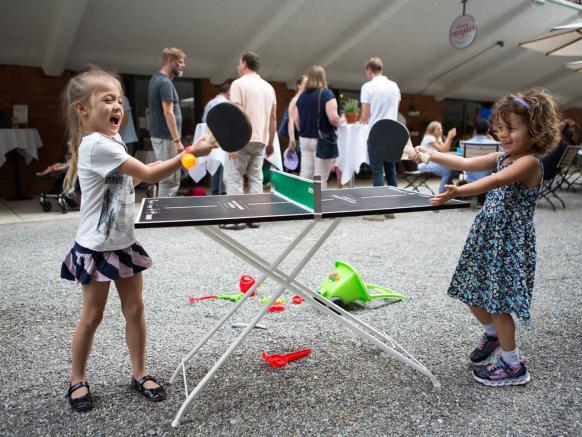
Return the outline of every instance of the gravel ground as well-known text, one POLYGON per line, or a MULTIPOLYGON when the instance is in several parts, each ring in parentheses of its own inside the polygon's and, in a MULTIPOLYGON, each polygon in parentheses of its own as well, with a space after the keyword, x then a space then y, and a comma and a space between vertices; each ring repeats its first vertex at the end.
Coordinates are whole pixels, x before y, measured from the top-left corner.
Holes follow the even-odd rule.
MULTIPOLYGON (((83 414, 72 412, 64 398, 70 369, 70 342, 81 308, 79 287, 59 279, 60 262, 73 242, 77 219, 1 225, 0 368, 0 435, 485 435, 582 435, 581 414, 580 348, 582 237, 582 194, 563 193, 568 208, 553 212, 546 205, 537 209, 538 259, 531 326, 518 325, 518 343, 527 357, 532 380, 527 386, 494 388, 484 387, 473 380, 465 360, 481 332, 461 303, 446 296, 446 290, 476 210, 410 213, 382 223, 346 218, 297 279, 316 290, 338 259, 356 266, 364 280, 406 293, 407 301, 393 304, 378 302, 351 306, 352 313, 390 335, 432 371, 443 387, 435 391, 429 380, 356 336, 308 305, 287 305, 286 312, 269 314, 263 320, 268 330, 255 330, 219 371, 185 413, 181 426, 174 430, 170 423, 184 399, 183 385, 168 386, 169 400, 160 404, 149 404, 129 388, 130 362, 124 342, 124 323, 116 293, 112 291, 89 363, 89 379, 96 402, 93 411, 83 414), (280 353, 311 347, 314 353, 281 369, 270 368, 261 358, 261 352, 280 353)), ((259 274, 192 228, 138 230, 138 237, 156 263, 145 275, 144 295, 149 339, 147 356, 150 372, 167 382, 180 359, 233 304, 214 300, 188 305, 187 296, 219 292, 236 293, 240 274, 259 274)), ((270 260, 275 258, 306 222, 280 222, 232 234, 270 260)), ((187 374, 191 384, 203 377, 238 331, 227 324, 192 361, 187 374)), ((256 297, 245 304, 233 321, 249 321, 262 306, 256 297)), ((259 290, 260 296, 274 292, 277 284, 268 280, 259 290)), ((300 257, 300 249, 283 265, 289 270, 300 257)))

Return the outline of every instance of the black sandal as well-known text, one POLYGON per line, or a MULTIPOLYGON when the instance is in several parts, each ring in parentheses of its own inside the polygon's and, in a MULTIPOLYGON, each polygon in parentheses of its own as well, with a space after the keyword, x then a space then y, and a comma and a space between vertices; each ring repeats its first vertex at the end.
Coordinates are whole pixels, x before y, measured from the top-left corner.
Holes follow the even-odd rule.
POLYGON ((90 389, 89 385, 87 381, 83 381, 70 386, 67 393, 67 397, 69 401, 70 405, 73 410, 81 412, 90 410, 93 406, 93 401, 91 396, 90 389), (84 395, 80 397, 76 398, 72 398, 71 396, 74 392, 82 387, 86 387, 88 392, 84 395))
POLYGON ((131 387, 136 389, 137 391, 141 393, 150 401, 154 402, 158 402, 162 401, 166 399, 166 392, 163 386, 155 379, 151 375, 147 375, 139 380, 132 378, 131 387), (158 387, 152 388, 145 388, 144 385, 146 381, 151 381, 159 385, 158 387))

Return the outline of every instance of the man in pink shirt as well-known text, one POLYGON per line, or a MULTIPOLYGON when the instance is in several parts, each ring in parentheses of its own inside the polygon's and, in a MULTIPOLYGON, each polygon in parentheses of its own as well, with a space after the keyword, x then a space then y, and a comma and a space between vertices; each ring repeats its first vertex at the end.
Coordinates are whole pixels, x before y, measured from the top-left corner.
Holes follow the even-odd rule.
MULTIPOLYGON (((260 60, 258 55, 249 52, 242 55, 237 66, 239 78, 232 82, 230 90, 230 99, 233 103, 238 104, 245 110, 250 119, 252 127, 252 134, 250 142, 238 152, 229 154, 230 161, 227 183, 227 194, 243 194, 243 176, 247 175, 250 193, 263 193, 263 178, 262 169, 264 156, 272 154, 274 150, 273 144, 276 127, 276 97, 274 89, 269 83, 261 78, 257 73, 260 67, 260 60)), ((258 223, 252 223, 250 227, 259 227, 258 223)))

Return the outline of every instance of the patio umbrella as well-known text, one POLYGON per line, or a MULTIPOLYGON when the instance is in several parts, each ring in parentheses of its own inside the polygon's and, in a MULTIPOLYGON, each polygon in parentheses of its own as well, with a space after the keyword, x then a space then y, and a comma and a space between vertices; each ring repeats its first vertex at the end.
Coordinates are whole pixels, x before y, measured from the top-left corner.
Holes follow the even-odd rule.
POLYGON ((546 55, 569 56, 582 56, 582 22, 555 27, 548 33, 532 40, 519 43, 519 46, 541 52, 546 55))
POLYGON ((578 61, 576 61, 562 64, 562 66, 573 70, 577 72, 582 72, 582 60, 578 61))

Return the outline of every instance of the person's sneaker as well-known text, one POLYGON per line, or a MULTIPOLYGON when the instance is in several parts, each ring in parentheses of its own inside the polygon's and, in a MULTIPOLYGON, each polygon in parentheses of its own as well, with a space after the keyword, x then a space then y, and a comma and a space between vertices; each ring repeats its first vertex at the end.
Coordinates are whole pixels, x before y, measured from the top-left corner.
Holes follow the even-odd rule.
POLYGON ((499 343, 498 338, 494 336, 490 336, 483 334, 479 345, 470 353, 469 358, 469 363, 473 365, 482 365, 487 363, 494 357, 496 353, 499 349, 499 343))
POLYGON ((367 215, 362 218, 365 220, 373 221, 377 221, 381 222, 385 221, 385 216, 383 215, 367 215))
POLYGON ((508 364, 500 357, 499 357, 496 362, 487 366, 478 366, 474 368, 472 373, 475 380, 485 385, 490 386, 521 385, 528 383, 531 379, 525 365, 525 361, 522 357, 517 367, 513 367, 508 364))

